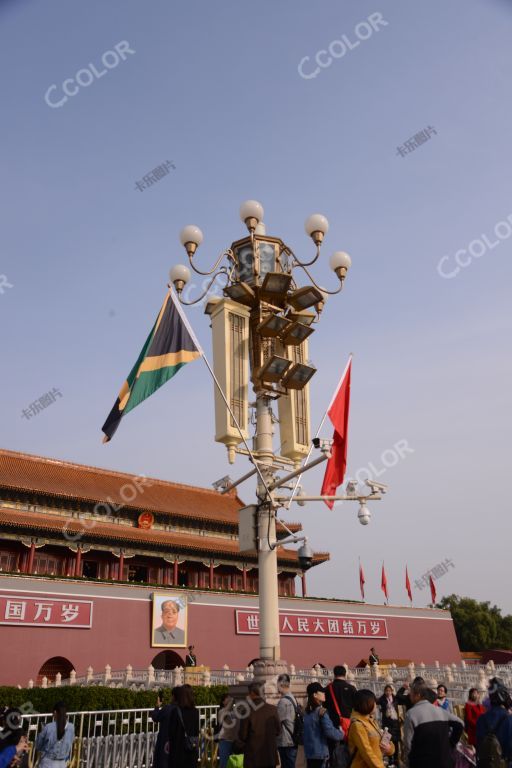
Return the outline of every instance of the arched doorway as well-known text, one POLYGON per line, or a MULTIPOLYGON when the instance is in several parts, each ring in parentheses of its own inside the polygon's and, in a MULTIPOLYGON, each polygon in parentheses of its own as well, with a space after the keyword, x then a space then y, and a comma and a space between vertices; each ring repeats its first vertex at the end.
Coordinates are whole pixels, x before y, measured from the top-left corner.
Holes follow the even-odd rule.
POLYGON ((60 673, 63 681, 70 678, 70 672, 74 669, 74 665, 67 659, 63 657, 52 657, 43 664, 40 669, 37 676, 37 684, 40 685, 44 676, 50 681, 54 683, 56 674, 60 673))
POLYGON ((171 670, 177 667, 185 667, 184 660, 176 652, 167 650, 169 651, 162 651, 154 657, 151 663, 155 670, 171 670))

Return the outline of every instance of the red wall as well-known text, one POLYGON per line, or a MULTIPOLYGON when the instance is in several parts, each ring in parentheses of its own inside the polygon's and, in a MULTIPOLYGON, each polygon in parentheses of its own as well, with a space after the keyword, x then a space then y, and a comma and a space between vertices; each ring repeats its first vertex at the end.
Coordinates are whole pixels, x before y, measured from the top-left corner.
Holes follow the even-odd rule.
MULTIPOLYGON (((63 596, 94 600, 92 629, 9 626, 0 626, 3 650, 15 649, 16 653, 3 653, 0 658, 0 684, 18 684, 25 686, 30 678, 35 681, 40 668, 50 657, 63 656, 72 663, 78 675, 84 675, 89 664, 97 672, 102 672, 108 662, 114 670, 124 669, 130 663, 134 669, 145 669, 163 648, 152 648, 150 644, 151 610, 151 592, 148 588, 39 580, 27 578, 0 576, 0 592, 11 595, 36 594, 49 599, 63 596)), ((460 655, 452 622, 447 612, 435 610, 347 604, 340 601, 293 598, 281 600, 281 610, 354 614, 385 617, 388 625, 388 639, 367 638, 349 639, 314 637, 282 637, 281 657, 298 668, 310 667, 317 662, 327 665, 346 662, 353 667, 361 658, 367 658, 370 646, 374 644, 382 659, 409 659, 428 664, 437 660, 443 663, 460 662, 460 655)), ((250 661, 258 656, 258 636, 235 635, 235 607, 249 609, 257 607, 255 596, 236 594, 229 595, 203 592, 194 594, 196 601, 189 605, 188 642, 194 644, 199 663, 219 670, 226 663, 233 669, 244 669, 250 661)), ((177 653, 184 657, 184 649, 176 649, 177 653)))

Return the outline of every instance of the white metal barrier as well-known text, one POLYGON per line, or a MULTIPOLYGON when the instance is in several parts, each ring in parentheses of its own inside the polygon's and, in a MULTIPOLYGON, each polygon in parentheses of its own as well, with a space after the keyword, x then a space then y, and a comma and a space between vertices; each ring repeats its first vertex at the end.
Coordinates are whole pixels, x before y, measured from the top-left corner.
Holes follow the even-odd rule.
MULTIPOLYGON (((110 710, 79 712, 69 712, 68 717, 75 727, 75 740, 72 765, 76 768, 147 768, 151 765, 158 728, 150 716, 153 709, 110 710)), ((200 761, 208 764, 212 749, 211 732, 217 716, 218 705, 202 705, 198 707, 200 722, 200 761)), ((52 720, 52 713, 33 713, 22 716, 28 727, 28 739, 33 747, 37 735, 44 726, 52 720)))

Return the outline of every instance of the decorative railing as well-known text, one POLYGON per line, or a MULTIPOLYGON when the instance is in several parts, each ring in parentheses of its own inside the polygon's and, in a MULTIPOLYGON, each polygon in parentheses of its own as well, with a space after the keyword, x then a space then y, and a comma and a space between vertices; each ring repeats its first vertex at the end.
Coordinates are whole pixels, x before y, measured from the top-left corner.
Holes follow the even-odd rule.
MULTIPOLYGON (((489 678, 495 676, 501 677, 506 685, 512 689, 512 665, 494 665, 493 661, 485 665, 467 665, 463 662, 459 665, 430 665, 410 663, 406 666, 388 665, 348 669, 347 679, 359 688, 368 688, 380 694, 385 684, 390 683, 397 687, 419 675, 434 687, 441 682, 447 686, 451 698, 458 703, 464 701, 470 687, 476 687, 482 692, 486 691, 489 678)), ((137 670, 128 665, 126 669, 113 671, 108 664, 103 672, 96 674, 90 666, 85 676, 79 677, 73 672, 68 680, 63 680, 59 674, 51 684, 45 677, 42 681, 41 687, 58 687, 62 685, 90 685, 147 690, 177 686, 186 682, 194 685, 208 687, 215 685, 230 686, 254 680, 254 670, 251 665, 244 670, 231 670, 226 664, 222 670, 211 670, 205 667, 168 670, 156 670, 150 665, 147 669, 137 670)), ((288 670, 294 684, 307 684, 315 679, 325 683, 332 678, 333 670, 318 666, 308 669, 297 669, 291 664, 288 670)), ((29 687, 33 687, 33 681, 29 681, 29 687)))

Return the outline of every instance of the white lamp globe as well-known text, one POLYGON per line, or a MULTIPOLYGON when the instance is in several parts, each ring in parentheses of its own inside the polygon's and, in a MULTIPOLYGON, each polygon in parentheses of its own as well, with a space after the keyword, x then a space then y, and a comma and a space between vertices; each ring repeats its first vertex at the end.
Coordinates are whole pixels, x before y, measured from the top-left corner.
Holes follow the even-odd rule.
POLYGON ((327 218, 321 214, 315 213, 308 217, 305 223, 305 229, 306 233, 310 236, 317 232, 321 233, 323 237, 327 233, 329 228, 329 224, 327 218))
POLYGON ((203 234, 200 228, 195 225, 187 225, 181 230, 180 235, 180 239, 181 243, 185 246, 189 243, 193 244, 197 247, 202 243, 203 239, 203 234))
POLYGON ((169 275, 171 281, 175 286, 178 282, 183 286, 189 282, 191 275, 189 268, 182 264, 178 264, 173 266, 170 270, 169 275))
POLYGON ((350 268, 352 262, 350 256, 345 252, 341 251, 337 251, 332 254, 329 261, 330 267, 334 272, 341 268, 347 270, 350 268))
POLYGON ((253 228, 260 222, 263 220, 264 214, 263 206, 257 201, 253 200, 246 200, 240 207, 240 218, 246 224, 248 220, 252 220, 253 228))
POLYGON ((365 504, 361 504, 358 513, 358 517, 360 524, 365 526, 368 525, 371 519, 371 514, 369 508, 365 504))
POLYGON ((255 230, 255 234, 264 236, 266 233, 266 228, 265 224, 261 221, 256 225, 255 230))

